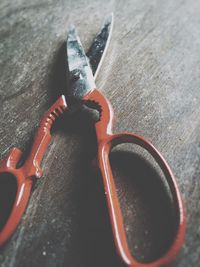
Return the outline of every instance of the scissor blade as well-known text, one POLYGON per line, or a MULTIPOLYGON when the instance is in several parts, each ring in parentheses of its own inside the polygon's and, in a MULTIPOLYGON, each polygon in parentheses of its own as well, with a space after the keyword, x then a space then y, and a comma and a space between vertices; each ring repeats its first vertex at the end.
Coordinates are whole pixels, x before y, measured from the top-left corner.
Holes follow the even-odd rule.
POLYGON ((67 48, 68 64, 70 76, 70 86, 68 92, 67 91, 68 96, 71 96, 77 99, 81 99, 88 93, 95 88, 95 83, 94 78, 90 64, 88 59, 85 53, 79 38, 73 25, 69 30, 67 42, 67 48))
POLYGON ((98 35, 95 38, 92 44, 87 53, 87 57, 89 58, 90 66, 91 66, 94 77, 96 80, 96 77, 100 68, 105 55, 110 41, 113 27, 113 23, 114 19, 113 13, 111 13, 105 20, 102 28, 98 35))

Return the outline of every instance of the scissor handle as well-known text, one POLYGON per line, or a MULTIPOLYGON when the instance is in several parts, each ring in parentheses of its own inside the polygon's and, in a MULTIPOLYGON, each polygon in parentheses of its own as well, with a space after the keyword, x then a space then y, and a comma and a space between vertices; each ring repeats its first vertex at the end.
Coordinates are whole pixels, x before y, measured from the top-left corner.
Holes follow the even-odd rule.
POLYGON ((99 121, 95 125, 98 144, 98 159, 100 171, 103 179, 109 213, 114 239, 118 253, 126 266, 133 267, 158 267, 166 265, 173 260, 181 248, 184 241, 186 224, 185 221, 185 212, 181 195, 174 176, 170 168, 164 158, 150 142, 139 136, 129 133, 125 133, 114 135, 112 132, 114 114, 110 103, 102 93, 96 89, 95 89, 84 97, 84 101, 91 101, 97 103, 101 108, 101 112, 99 121), (177 229, 174 240, 166 253, 156 260, 150 263, 142 263, 137 261, 131 254, 128 244, 121 210, 116 188, 109 159, 109 155, 112 148, 117 144, 129 143, 136 144, 145 149, 152 155, 162 170, 164 174, 173 198, 173 202, 176 208, 177 222, 177 229))
POLYGON ((0 163, 0 181, 3 174, 11 176, 15 180, 16 188, 16 193, 14 201, 8 217, 5 223, 0 231, 0 246, 4 245, 7 240, 8 240, 15 230, 26 208, 29 198, 33 182, 33 177, 40 178, 42 175, 41 162, 48 146, 51 140, 51 133, 50 131, 53 123, 58 116, 64 112, 67 107, 64 96, 61 96, 51 107, 44 115, 41 121, 37 130, 31 150, 29 156, 25 162, 24 165, 19 168, 17 166, 22 155, 22 152, 17 148, 12 148, 8 155, 0 163))
MULTIPOLYGON (((0 231, 0 246, 4 245, 5 243, 10 237, 16 228, 24 212, 28 202, 32 186, 33 181, 32 181, 31 177, 27 177, 25 172, 23 168, 19 168, 19 169, 16 168, 17 164, 21 157, 22 153, 18 148, 12 148, 7 156, 0 164, 0 180, 2 176, 2 174, 9 175, 13 180, 13 186, 15 183, 16 187, 14 202, 12 203, 12 207, 9 214, 3 227, 0 231)), ((0 203, 0 205, 5 205, 6 207, 6 203, 0 203)), ((8 195, 7 198, 11 197, 12 196, 8 195)), ((9 182, 11 182, 10 179, 9 182)))
POLYGON ((140 136, 129 133, 121 133, 123 134, 111 135, 99 144, 98 152, 98 156, 99 166, 103 180, 104 186, 112 229, 117 250, 126 265, 132 267, 154 267, 163 266, 169 263, 176 255, 179 251, 182 245, 184 240, 185 230, 185 214, 182 200, 180 192, 173 174, 165 160, 162 156, 152 144, 140 136), (163 256, 156 260, 150 263, 141 263, 136 260, 131 254, 130 250, 128 246, 122 214, 118 197, 115 183, 110 163, 109 156, 111 149, 115 146, 124 143, 130 143, 138 145, 143 148, 147 150, 153 157, 159 165, 162 170, 164 174, 170 189, 173 198, 173 202, 176 208, 177 222, 178 226, 177 227, 176 235, 170 247, 167 252, 163 256))

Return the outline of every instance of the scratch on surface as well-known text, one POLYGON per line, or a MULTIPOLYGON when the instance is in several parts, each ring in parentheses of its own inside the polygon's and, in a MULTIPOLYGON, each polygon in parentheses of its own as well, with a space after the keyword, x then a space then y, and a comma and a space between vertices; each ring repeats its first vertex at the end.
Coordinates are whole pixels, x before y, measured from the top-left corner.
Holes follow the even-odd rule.
POLYGON ((20 96, 27 91, 27 88, 24 88, 20 90, 19 91, 14 93, 7 96, 3 96, 2 94, 1 99, 2 103, 3 102, 7 101, 12 100, 12 99, 17 97, 20 96))

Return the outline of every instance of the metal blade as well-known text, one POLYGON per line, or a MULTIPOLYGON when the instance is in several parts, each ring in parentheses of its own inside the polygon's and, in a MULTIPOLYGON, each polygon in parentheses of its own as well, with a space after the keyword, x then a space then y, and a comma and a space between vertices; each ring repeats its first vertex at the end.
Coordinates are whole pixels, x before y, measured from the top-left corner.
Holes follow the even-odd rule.
POLYGON ((88 51, 87 56, 86 55, 83 48, 74 26, 72 26, 69 30, 67 42, 67 48, 68 64, 70 76, 70 86, 67 95, 77 99, 81 99, 92 90, 96 87, 95 84, 95 79, 99 70, 106 52, 111 35, 113 24, 113 14, 111 14, 105 21, 103 26, 99 34, 97 35, 88 51))
POLYGON ((68 64, 70 76, 70 86, 68 91, 67 94, 77 99, 82 99, 82 97, 88 93, 96 87, 95 84, 94 78, 90 64, 88 59, 85 53, 79 38, 77 34, 74 26, 71 26, 71 27, 68 34, 67 44, 67 48, 68 64))
POLYGON ((92 44, 87 53, 87 58, 88 56, 89 60, 92 70, 95 80, 100 68, 107 50, 111 37, 113 27, 114 17, 113 13, 111 13, 105 20, 102 28, 98 35, 95 38, 92 44))

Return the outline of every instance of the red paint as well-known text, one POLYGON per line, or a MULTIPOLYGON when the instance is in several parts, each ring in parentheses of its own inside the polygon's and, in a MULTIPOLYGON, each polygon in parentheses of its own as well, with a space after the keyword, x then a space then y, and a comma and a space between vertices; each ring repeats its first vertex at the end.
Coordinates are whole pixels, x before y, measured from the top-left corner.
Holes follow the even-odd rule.
POLYGON ((170 263, 175 257, 181 248, 184 241, 186 224, 185 221, 185 211, 182 200, 180 191, 179 190, 174 176, 166 161, 153 145, 142 137, 130 133, 114 134, 112 133, 113 121, 113 112, 110 102, 96 89, 84 97, 84 101, 93 101, 99 104, 102 109, 100 120, 95 125, 98 144, 98 160, 106 194, 107 203, 113 235, 117 251, 123 262, 126 266, 133 267, 153 267, 164 266, 170 263), (174 204, 176 208, 178 217, 178 225, 175 237, 168 251, 160 258, 150 263, 140 263, 132 256, 128 245, 121 211, 116 189, 109 160, 109 154, 112 148, 117 145, 123 143, 131 143, 139 145, 148 151, 154 158, 159 165, 165 175, 167 181, 173 197, 174 204))
POLYGON ((21 157, 22 153, 18 148, 13 148, 9 153, 5 159, 0 163, 0 173, 10 173, 16 177, 17 185, 17 191, 15 201, 10 215, 5 225, 0 233, 0 246, 2 246, 10 237, 13 233, 19 223, 22 216, 24 212, 28 202, 33 182, 33 177, 39 178, 43 175, 40 166, 42 159, 51 140, 51 135, 50 130, 55 118, 59 116, 67 107, 64 96, 61 96, 44 115, 39 125, 32 147, 31 151, 28 158, 23 166, 19 168, 16 167, 21 157))
MULTIPOLYGON (((109 212, 115 244, 119 255, 126 266, 133 267, 152 267, 165 266, 173 260, 181 248, 184 241, 185 233, 185 212, 180 192, 173 174, 165 160, 152 144, 140 136, 128 133, 116 134, 112 134, 113 122, 113 113, 112 108, 108 100, 96 89, 84 97, 83 101, 93 101, 98 103, 102 108, 100 120, 95 125, 98 144, 98 160, 106 194, 107 204, 109 212), (177 210, 178 224, 176 234, 170 248, 162 257, 150 263, 140 263, 132 256, 128 245, 122 215, 115 185, 109 160, 109 153, 113 147, 122 143, 131 143, 136 144, 146 149, 154 158, 162 169, 164 173, 173 197, 174 204, 177 210)), ((0 245, 4 244, 14 232, 27 205, 32 185, 32 177, 40 178, 42 175, 40 164, 51 138, 50 130, 53 122, 58 115, 64 111, 67 107, 64 96, 61 96, 53 106, 45 114, 38 129, 29 157, 23 166, 17 169, 16 166, 21 156, 22 152, 16 148, 12 149, 6 159, 3 160, 0 165, 0 173, 8 172, 14 175, 17 181, 17 192, 15 202, 11 213, 6 224, 0 234, 0 245)))

